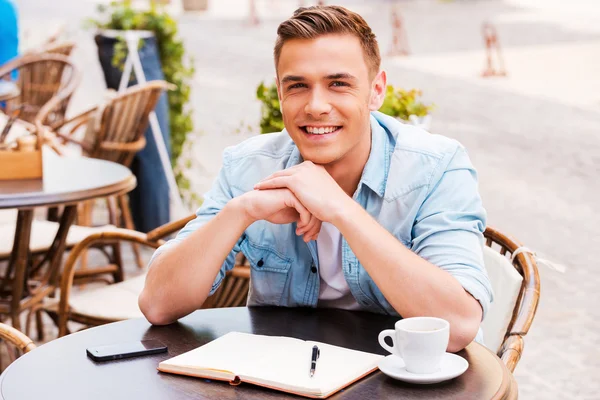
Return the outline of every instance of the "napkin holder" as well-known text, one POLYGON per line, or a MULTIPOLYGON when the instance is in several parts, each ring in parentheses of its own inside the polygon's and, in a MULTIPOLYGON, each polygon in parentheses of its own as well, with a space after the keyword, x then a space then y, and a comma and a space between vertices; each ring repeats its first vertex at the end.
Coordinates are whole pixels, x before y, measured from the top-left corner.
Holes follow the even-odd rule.
POLYGON ((42 142, 38 131, 37 135, 29 135, 21 137, 17 139, 17 145, 16 149, 6 148, 0 148, 0 181, 12 180, 41 179, 43 175, 42 150, 41 146, 42 142))

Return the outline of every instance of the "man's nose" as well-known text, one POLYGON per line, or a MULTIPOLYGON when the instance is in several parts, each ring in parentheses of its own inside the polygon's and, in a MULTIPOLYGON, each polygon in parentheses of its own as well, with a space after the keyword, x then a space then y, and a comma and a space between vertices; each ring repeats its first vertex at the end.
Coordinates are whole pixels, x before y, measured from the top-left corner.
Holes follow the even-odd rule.
POLYGON ((314 118, 318 118, 322 115, 327 114, 331 111, 331 105, 327 95, 322 89, 318 88, 314 88, 311 92, 310 96, 307 103, 305 107, 305 112, 310 115, 314 118))

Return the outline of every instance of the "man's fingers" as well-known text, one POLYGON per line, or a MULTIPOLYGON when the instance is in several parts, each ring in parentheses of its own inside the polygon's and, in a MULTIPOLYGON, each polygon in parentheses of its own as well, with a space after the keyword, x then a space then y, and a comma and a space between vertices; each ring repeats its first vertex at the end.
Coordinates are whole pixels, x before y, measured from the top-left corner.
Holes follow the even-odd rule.
POLYGON ((316 225, 317 225, 319 221, 315 216, 311 214, 311 217, 309 223, 305 225, 299 226, 298 227, 295 234, 300 235, 308 233, 306 232, 310 232, 314 231, 315 224, 316 225))
POLYGON ((318 237, 321 229, 322 223, 321 221, 317 219, 317 222, 312 228, 309 232, 307 232, 308 237, 309 241, 312 240, 317 240, 318 237))
POLYGON ((304 207, 292 192, 288 190, 288 196, 285 202, 286 206, 290 207, 295 208, 299 215, 300 221, 299 225, 303 227, 309 224, 311 219, 312 214, 304 207))
POLYGON ((254 189, 261 190, 273 189, 284 188, 289 188, 289 176, 282 176, 280 177, 274 177, 264 181, 257 183, 254 187, 254 189))

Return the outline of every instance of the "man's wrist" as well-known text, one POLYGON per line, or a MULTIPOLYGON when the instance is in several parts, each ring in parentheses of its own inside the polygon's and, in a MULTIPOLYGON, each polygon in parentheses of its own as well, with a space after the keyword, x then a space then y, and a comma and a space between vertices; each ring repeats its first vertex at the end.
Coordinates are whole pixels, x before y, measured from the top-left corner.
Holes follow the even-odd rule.
POLYGON ((249 226, 257 220, 251 217, 247 211, 245 202, 242 195, 233 199, 228 202, 225 206, 223 210, 233 215, 237 218, 243 223, 245 227, 249 226))
POLYGON ((357 213, 355 212, 362 210, 362 207, 352 198, 348 196, 344 201, 340 203, 338 207, 337 206, 333 215, 330 222, 339 229, 344 225, 351 221, 352 217, 357 213))

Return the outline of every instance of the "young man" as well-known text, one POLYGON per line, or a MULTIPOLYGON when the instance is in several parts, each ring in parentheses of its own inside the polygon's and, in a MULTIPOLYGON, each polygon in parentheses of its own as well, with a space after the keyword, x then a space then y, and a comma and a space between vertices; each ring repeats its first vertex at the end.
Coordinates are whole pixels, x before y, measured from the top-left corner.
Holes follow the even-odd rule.
POLYGON ((482 237, 486 216, 478 193, 476 174, 463 147, 454 140, 430 134, 377 112, 382 104, 386 87, 386 73, 380 70, 380 57, 376 38, 362 17, 339 6, 321 6, 298 9, 292 18, 280 24, 274 54, 279 96, 286 129, 280 133, 257 136, 225 151, 222 169, 213 187, 206 195, 196 217, 171 241, 158 249, 151 262, 145 288, 139 299, 140 308, 152 324, 167 324, 195 310, 217 289, 227 270, 233 267, 235 254, 242 250, 252 267, 248 305, 317 306, 357 309, 402 316, 438 316, 451 322, 449 351, 459 351, 474 339, 491 300, 491 287, 482 262, 482 237))

